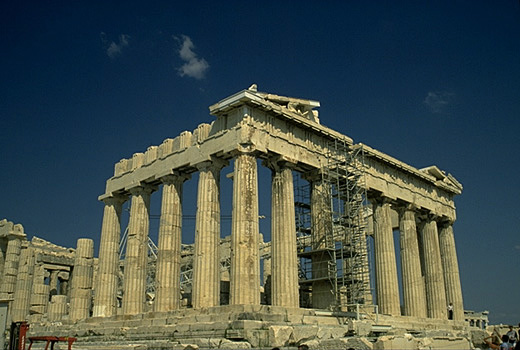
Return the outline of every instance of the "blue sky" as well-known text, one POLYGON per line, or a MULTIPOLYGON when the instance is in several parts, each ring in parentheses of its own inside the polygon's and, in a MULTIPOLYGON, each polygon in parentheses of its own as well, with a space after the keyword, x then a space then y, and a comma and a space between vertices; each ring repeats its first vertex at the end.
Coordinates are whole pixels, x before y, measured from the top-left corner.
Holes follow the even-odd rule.
MULTIPOLYGON (((4 1, 0 2, 0 218, 23 224, 29 236, 35 235, 65 246, 74 246, 79 236, 99 240, 103 206, 97 199, 118 161, 185 130, 193 130, 199 123, 212 121, 207 106, 256 82, 260 91, 319 100, 321 123, 419 168, 434 164, 455 176, 464 186, 464 193, 456 199, 458 214, 455 230, 466 310, 489 310, 492 323, 519 323, 520 317, 518 302, 520 255, 518 187, 520 112, 520 4, 515 0, 498 1, 333 1, 193 2, 181 5, 176 2, 4 1)), ((194 198, 186 198, 185 215, 195 215, 194 198)), ((185 219, 186 241, 193 232, 193 220, 185 219)), ((188 181, 186 192, 196 187, 196 181, 188 181)), ((159 204, 152 203, 152 213, 159 214, 159 204)), ((270 199, 263 198, 261 212, 270 199)), ((270 174, 262 170, 261 175, 266 180, 270 174)), ((229 186, 223 175, 223 187, 229 186)))

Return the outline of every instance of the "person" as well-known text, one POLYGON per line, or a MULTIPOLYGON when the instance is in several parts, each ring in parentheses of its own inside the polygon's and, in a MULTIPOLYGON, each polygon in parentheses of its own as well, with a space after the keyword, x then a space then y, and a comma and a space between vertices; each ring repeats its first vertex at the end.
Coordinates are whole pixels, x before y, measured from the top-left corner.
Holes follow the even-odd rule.
POLYGON ((514 348, 516 343, 518 340, 518 335, 516 331, 514 329, 512 325, 509 326, 509 330, 506 334, 508 337, 508 341, 512 349, 514 348))
POLYGON ((509 336, 508 338, 507 334, 504 334, 501 339, 502 339, 502 343, 499 348, 499 350, 510 350, 512 349, 509 342, 509 336))
POLYGON ((501 337, 495 327, 493 330, 493 333, 489 336, 483 339, 484 343, 486 343, 489 348, 492 349, 500 349, 501 343, 501 337))
POLYGON ((451 301, 448 305, 447 309, 448 313, 448 318, 449 320, 453 320, 453 305, 451 301))
MULTIPOLYGON (((517 337, 517 342, 515 348, 515 350, 520 350, 520 341, 517 337)), ((518 324, 519 330, 520 332, 520 323, 518 324)))
POLYGON ((302 344, 298 346, 298 350, 309 350, 309 348, 306 344, 302 344))

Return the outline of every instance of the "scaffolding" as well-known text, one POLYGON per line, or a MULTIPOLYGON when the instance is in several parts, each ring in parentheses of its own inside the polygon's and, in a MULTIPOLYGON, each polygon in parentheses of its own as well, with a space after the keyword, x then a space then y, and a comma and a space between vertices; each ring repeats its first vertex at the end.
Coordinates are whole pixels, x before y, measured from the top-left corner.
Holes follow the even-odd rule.
POLYGON ((326 287, 330 293, 330 309, 355 309, 357 304, 371 304, 371 297, 368 258, 367 233, 367 211, 366 190, 364 174, 364 155, 362 146, 351 146, 343 140, 334 140, 329 143, 326 161, 320 170, 319 177, 315 177, 313 181, 322 181, 318 186, 314 185, 311 191, 308 184, 298 185, 295 204, 300 268, 300 287, 302 291, 318 292, 318 288, 326 287), (311 209, 311 195, 313 208, 311 209))

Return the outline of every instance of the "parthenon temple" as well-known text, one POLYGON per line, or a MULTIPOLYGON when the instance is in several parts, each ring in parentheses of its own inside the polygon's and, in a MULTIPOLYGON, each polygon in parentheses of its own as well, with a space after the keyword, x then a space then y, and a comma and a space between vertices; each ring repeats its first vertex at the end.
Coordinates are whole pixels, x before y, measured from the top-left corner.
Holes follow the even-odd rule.
POLYGON ((312 349, 398 349, 472 349, 471 333, 476 327, 466 322, 453 227, 456 216, 454 197, 462 193, 462 185, 451 175, 435 166, 419 169, 322 125, 317 110, 320 102, 260 92, 254 84, 208 107, 214 120, 119 161, 99 200, 104 203, 100 239, 80 238, 75 249, 59 247, 38 237, 29 241, 21 224, 0 220, 0 325, 10 336, 1 341, 20 341, 20 324, 29 324, 27 337, 61 336, 77 338, 72 349, 231 349, 284 347, 291 350, 304 343, 312 349), (196 200, 194 233, 184 231, 183 188, 188 181, 197 181, 197 191, 188 195, 196 200), (222 230, 222 178, 232 182, 230 233, 222 230), (161 195, 160 216, 156 243, 151 237, 151 197, 161 195), (258 176, 262 166, 271 171, 270 185, 263 189, 258 176), (259 212, 259 198, 270 194, 270 213, 259 212), (260 220, 270 220, 270 230, 260 230, 260 220), (193 243, 182 242, 186 235, 193 237, 193 243), (99 248, 99 257, 94 257, 94 244, 99 248), (123 218, 129 207, 128 226, 123 218))

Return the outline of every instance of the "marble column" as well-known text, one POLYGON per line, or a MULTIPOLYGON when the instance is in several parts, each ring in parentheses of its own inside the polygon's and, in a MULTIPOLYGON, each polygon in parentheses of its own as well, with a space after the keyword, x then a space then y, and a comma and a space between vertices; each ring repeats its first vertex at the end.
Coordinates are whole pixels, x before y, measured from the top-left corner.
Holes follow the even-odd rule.
POLYGON ((139 186, 129 190, 132 195, 128 231, 127 247, 125 257, 123 289, 124 291, 122 305, 122 310, 123 314, 138 314, 143 312, 146 298, 146 281, 148 261, 148 244, 149 224, 150 196, 153 190, 150 186, 139 186))
POLYGON ((316 279, 312 284, 312 304, 313 308, 326 309, 335 304, 335 299, 328 269, 328 265, 330 261, 330 255, 323 249, 334 244, 333 242, 326 242, 327 232, 331 237, 332 227, 331 200, 330 193, 330 184, 322 181, 320 174, 314 174, 316 175, 307 177, 311 183, 311 246, 312 250, 322 250, 311 255, 312 265, 312 278, 316 279))
POLYGON ((184 181, 189 177, 176 173, 161 178, 163 185, 160 224, 159 228, 156 281, 156 294, 154 306, 154 311, 168 311, 178 309, 180 302, 180 277, 181 255, 182 229, 182 188, 184 181))
POLYGON ((428 215, 425 221, 422 232, 423 238, 423 250, 425 285, 428 317, 432 318, 443 319, 447 319, 447 307, 445 286, 442 266, 441 261, 437 224, 432 215, 428 215))
POLYGON ((455 242, 452 224, 451 222, 446 222, 441 225, 439 240, 441 259, 443 268, 446 291, 447 303, 453 303, 453 320, 464 320, 464 313, 462 292, 459 271, 455 242))
POLYGON ((291 169, 283 162, 278 162, 275 159, 268 164, 272 171, 272 211, 271 215, 272 221, 271 236, 272 273, 271 277, 272 287, 272 305, 297 308, 299 303, 298 265, 297 257, 295 213, 294 202, 293 173, 291 169))
POLYGON ((66 315, 68 310, 67 299, 66 295, 53 295, 49 304, 48 307, 47 317, 49 321, 58 321, 62 319, 66 315))
POLYGON ((30 304, 35 263, 35 255, 32 248, 27 248, 21 250, 18 276, 15 289, 11 312, 12 322, 21 322, 26 321, 29 314, 30 304))
POLYGON ((12 236, 8 237, 7 249, 6 249, 4 266, 2 279, 0 281, 0 295, 3 295, 2 298, 10 298, 14 294, 18 273, 19 263, 21 247, 21 240, 19 237, 12 236))
POLYGON ((71 284, 69 319, 73 321, 88 318, 90 314, 91 302, 91 297, 93 270, 93 259, 94 245, 93 240, 84 238, 82 239, 78 239, 71 284))
POLYGON ((40 261, 35 267, 33 277, 33 281, 31 297, 30 306, 31 321, 39 321, 46 312, 49 299, 50 292, 49 285, 45 284, 46 271, 43 265, 44 263, 40 261))
POLYGON ((411 316, 424 318, 427 317, 426 298, 424 282, 422 277, 417 230, 416 225, 415 213, 413 206, 408 205, 400 209, 399 213, 400 237, 400 250, 403 298, 404 309, 402 313, 406 316, 411 316))
POLYGON ((257 164, 256 157, 250 153, 239 153, 236 157, 234 163, 233 186, 233 197, 231 247, 231 261, 230 304, 260 304, 260 274, 259 251, 259 229, 257 164))
POLYGON ((117 292, 119 269, 119 247, 121 231, 121 217, 122 205, 126 198, 122 197, 111 197, 104 199, 105 206, 102 225, 97 276, 95 282, 95 294, 93 312, 93 317, 109 317, 117 314, 117 292))
POLYGON ((7 241, 4 241, 4 239, 0 239, 0 276, 2 276, 4 275, 3 270, 4 272, 5 256, 7 248, 7 241))
POLYGON ((374 242, 375 267, 376 277, 376 287, 377 303, 379 306, 379 313, 396 316, 400 316, 400 305, 396 261, 392 225, 390 214, 390 202, 385 198, 377 198, 373 201, 374 242))
POLYGON ((195 248, 193 267, 192 304, 194 308, 199 308, 217 306, 220 304, 220 253, 219 249, 220 241, 220 196, 219 192, 220 184, 220 171, 225 164, 221 160, 216 160, 204 162, 198 165, 199 173, 196 220, 195 248))
POLYGON ((56 295, 60 294, 58 291, 58 276, 59 270, 51 270, 50 273, 49 281, 50 293, 52 295, 56 295))

